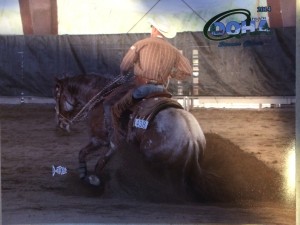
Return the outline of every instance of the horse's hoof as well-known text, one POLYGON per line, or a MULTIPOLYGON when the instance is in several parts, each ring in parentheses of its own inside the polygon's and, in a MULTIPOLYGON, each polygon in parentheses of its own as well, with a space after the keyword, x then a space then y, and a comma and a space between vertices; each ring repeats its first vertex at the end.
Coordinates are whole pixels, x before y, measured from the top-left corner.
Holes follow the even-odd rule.
POLYGON ((110 147, 113 151, 114 150, 117 148, 116 144, 112 141, 110 141, 110 147))
POLYGON ((85 179, 86 182, 93 186, 100 186, 101 182, 99 178, 95 175, 88 175, 90 176, 86 176, 85 179))
POLYGON ((82 173, 80 173, 79 176, 80 180, 84 180, 86 178, 86 174, 82 173))
POLYGON ((83 179, 81 180, 85 179, 85 178, 87 174, 87 168, 86 163, 80 163, 79 166, 78 170, 80 179, 83 179))

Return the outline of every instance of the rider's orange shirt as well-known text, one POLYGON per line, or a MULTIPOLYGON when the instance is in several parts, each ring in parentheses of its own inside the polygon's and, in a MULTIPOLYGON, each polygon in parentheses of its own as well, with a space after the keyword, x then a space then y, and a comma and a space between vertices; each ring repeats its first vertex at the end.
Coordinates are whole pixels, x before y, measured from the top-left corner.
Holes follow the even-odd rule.
POLYGON ((180 53, 178 49, 177 49, 164 39, 157 37, 150 37, 144 39, 137 42, 133 45, 131 47, 125 56, 120 66, 121 72, 124 74, 133 69, 134 75, 143 77, 149 80, 155 80, 159 83, 167 84, 169 76, 176 79, 181 80, 185 79, 187 77, 192 75, 192 68, 188 59, 180 53))

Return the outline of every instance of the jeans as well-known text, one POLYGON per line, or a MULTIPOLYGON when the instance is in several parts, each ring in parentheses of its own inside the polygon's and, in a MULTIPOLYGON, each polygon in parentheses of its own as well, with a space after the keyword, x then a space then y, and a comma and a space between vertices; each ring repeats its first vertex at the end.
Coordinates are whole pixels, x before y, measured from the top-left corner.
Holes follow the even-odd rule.
POLYGON ((163 85, 146 84, 140 86, 133 91, 132 97, 135 99, 139 99, 143 98, 152 93, 157 92, 163 92, 165 88, 164 87, 163 85))

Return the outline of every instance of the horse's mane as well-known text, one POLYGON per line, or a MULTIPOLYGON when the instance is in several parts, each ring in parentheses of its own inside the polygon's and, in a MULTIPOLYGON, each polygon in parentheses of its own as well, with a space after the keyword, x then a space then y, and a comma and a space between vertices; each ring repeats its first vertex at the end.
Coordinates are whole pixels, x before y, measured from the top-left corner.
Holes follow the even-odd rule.
POLYGON ((117 87, 125 83, 129 83, 134 80, 131 78, 135 77, 131 74, 115 76, 109 75, 103 75, 92 73, 87 74, 83 74, 77 75, 70 77, 65 78, 60 81, 64 87, 66 87, 69 94, 71 98, 71 96, 79 98, 84 99, 90 98, 97 95, 105 95, 109 93, 117 87))
POLYGON ((68 77, 64 79, 65 85, 69 86, 68 87, 68 91, 73 95, 82 95, 86 94, 92 90, 96 90, 94 89, 100 90, 104 88, 113 78, 114 77, 106 75, 102 75, 91 73, 93 74, 82 74, 71 77, 68 77))

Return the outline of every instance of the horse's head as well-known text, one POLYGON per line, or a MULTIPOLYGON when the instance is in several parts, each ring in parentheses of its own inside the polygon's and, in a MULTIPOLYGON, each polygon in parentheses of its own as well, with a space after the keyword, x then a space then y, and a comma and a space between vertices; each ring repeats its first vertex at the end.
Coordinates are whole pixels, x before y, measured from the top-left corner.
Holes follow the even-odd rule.
POLYGON ((56 115, 57 125, 62 128, 69 131, 70 125, 74 122, 76 122, 86 118, 97 102, 103 101, 104 96, 108 95, 112 91, 126 80, 129 76, 117 76, 112 82, 110 78, 104 76, 100 76, 96 74, 83 74, 77 76, 62 78, 63 79, 56 78, 53 94, 56 102, 56 115))
POLYGON ((78 102, 73 92, 72 94, 71 91, 72 89, 68 86, 69 78, 65 78, 61 79, 56 78, 56 84, 55 84, 53 93, 56 104, 55 108, 56 112, 56 119, 57 125, 61 128, 66 130, 69 131, 70 126, 72 123, 72 118, 74 115, 76 111, 77 105, 78 107, 78 102))

